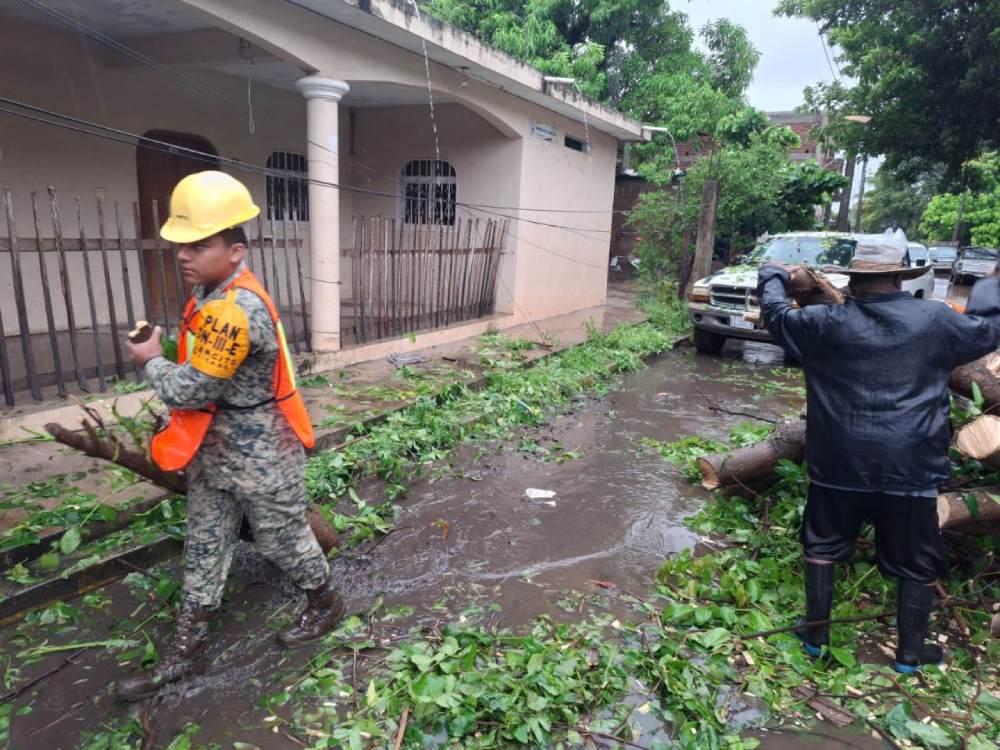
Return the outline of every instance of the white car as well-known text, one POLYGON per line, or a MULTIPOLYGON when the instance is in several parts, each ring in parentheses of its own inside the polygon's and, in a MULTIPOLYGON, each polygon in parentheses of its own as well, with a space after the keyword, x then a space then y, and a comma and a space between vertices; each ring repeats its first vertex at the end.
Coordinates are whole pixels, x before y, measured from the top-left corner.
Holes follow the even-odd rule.
POLYGON ((966 247, 962 249, 952 269, 951 278, 952 283, 969 283, 976 278, 982 278, 996 271, 1000 261, 1000 250, 975 246, 973 247, 966 247))
POLYGON ((932 299, 935 281, 934 266, 930 259, 929 251, 924 245, 914 242, 907 243, 910 266, 927 267, 927 272, 916 278, 903 281, 902 286, 903 290, 909 292, 916 298, 932 299))

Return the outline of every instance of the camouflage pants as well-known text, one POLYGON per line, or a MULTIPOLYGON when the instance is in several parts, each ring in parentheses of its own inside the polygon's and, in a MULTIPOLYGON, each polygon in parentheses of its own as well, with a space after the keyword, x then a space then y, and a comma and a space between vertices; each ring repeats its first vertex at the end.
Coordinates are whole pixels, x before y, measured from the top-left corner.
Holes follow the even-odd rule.
POLYGON ((208 609, 217 608, 221 601, 244 513, 254 533, 255 546, 259 553, 285 572, 299 588, 308 590, 320 587, 329 577, 329 566, 307 521, 308 496, 301 480, 269 494, 232 493, 195 481, 188 489, 183 596, 185 604, 208 609))

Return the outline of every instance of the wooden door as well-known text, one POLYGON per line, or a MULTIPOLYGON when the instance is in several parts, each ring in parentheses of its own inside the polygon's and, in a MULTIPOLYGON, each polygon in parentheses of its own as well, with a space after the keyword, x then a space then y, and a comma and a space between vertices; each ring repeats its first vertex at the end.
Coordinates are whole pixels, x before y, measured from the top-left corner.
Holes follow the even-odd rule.
MULTIPOLYGON (((197 135, 159 130, 146 132, 137 149, 137 171, 141 232, 142 239, 154 239, 169 215, 169 197, 174 187, 183 177, 196 172, 218 168, 217 151, 211 142, 197 135), (183 149, 190 149, 200 153, 194 155, 183 149), (154 216, 154 200, 157 208, 154 216)), ((148 248, 143 254, 150 304, 149 314, 156 320, 165 319, 177 320, 188 292, 183 283, 178 284, 179 275, 173 251, 169 243, 162 240, 159 253, 148 248)))

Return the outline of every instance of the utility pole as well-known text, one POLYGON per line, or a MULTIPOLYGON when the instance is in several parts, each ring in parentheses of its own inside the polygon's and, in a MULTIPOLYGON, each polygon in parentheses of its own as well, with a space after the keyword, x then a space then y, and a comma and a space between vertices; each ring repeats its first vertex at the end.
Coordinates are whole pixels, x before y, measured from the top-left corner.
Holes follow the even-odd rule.
POLYGON ((847 180, 847 184, 842 190, 836 225, 836 231, 846 232, 850 230, 849 219, 849 211, 852 189, 856 157, 853 150, 847 153, 845 168, 845 176, 847 180))
POLYGON ((958 245, 960 241, 961 229, 969 190, 963 191, 957 214, 956 221, 951 240, 958 245))
POLYGON ((861 180, 860 180, 856 219, 855 226, 855 232, 861 232, 862 224, 862 214, 863 200, 865 191, 866 171, 868 158, 865 156, 862 163, 861 180))
POLYGON ((702 197, 697 235, 695 256, 691 276, 687 285, 692 285, 694 281, 703 278, 711 273, 711 266, 715 235, 716 207, 719 189, 719 183, 714 180, 708 180, 703 184, 702 197))

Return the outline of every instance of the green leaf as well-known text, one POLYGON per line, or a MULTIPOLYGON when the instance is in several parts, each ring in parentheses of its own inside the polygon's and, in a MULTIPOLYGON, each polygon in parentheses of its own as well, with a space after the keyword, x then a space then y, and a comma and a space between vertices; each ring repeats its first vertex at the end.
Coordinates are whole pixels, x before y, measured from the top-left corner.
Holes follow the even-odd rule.
POLYGON ((64 555, 72 554, 79 546, 81 542, 80 532, 78 527, 74 526, 67 529, 60 540, 60 549, 64 555))
POLYGON ((727 642, 731 639, 731 633, 725 628, 720 627, 695 634, 692 639, 706 648, 712 650, 727 642))
POLYGON ((830 647, 829 650, 831 654, 840 664, 849 669, 854 668, 857 664, 855 657, 849 650, 838 647, 830 647))
POLYGON ((977 499, 974 493, 968 493, 963 496, 963 499, 969 511, 972 518, 978 520, 980 516, 977 499))
POLYGON ((981 389, 977 382, 973 381, 971 382, 972 399, 977 408, 981 410, 984 404, 984 398, 981 389))
POLYGON ((955 744, 955 740, 950 735, 940 728, 932 724, 925 724, 916 720, 909 720, 906 724, 906 728, 910 733, 914 737, 929 745, 936 747, 949 747, 955 744))
POLYGON ((44 570, 51 571, 58 567, 60 561, 60 557, 58 553, 54 551, 47 552, 49 553, 44 554, 39 557, 39 567, 44 570))

